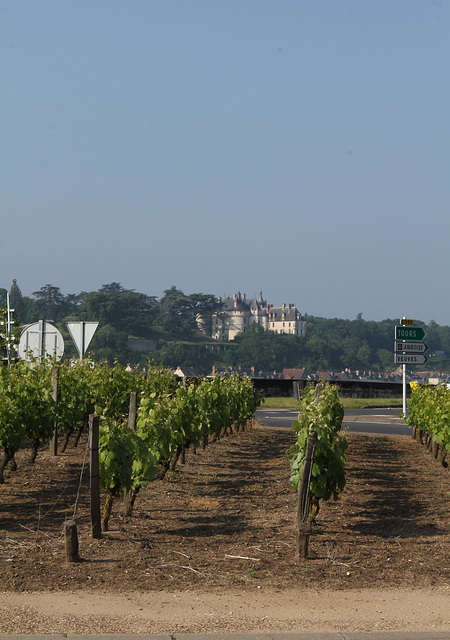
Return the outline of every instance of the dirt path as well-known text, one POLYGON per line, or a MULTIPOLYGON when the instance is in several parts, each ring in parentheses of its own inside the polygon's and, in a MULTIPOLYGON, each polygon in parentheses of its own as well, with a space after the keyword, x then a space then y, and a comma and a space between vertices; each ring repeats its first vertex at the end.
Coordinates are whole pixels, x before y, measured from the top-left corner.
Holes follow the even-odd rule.
POLYGON ((383 590, 319 591, 265 590, 237 593, 200 592, 202 591, 129 593, 117 595, 78 592, 70 593, 2 594, 0 609, 0 632, 17 633, 175 633, 275 631, 401 630, 405 631, 434 630, 450 630, 450 589, 435 590, 427 589, 408 590, 388 589, 383 590))

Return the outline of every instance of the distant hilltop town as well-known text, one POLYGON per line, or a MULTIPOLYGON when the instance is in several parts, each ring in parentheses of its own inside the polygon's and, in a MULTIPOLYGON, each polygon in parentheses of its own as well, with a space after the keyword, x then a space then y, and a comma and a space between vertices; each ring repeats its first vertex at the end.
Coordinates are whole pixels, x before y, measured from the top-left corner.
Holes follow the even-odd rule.
MULTIPOLYGON (((247 298, 245 292, 242 296, 239 292, 232 297, 218 298, 220 310, 213 314, 211 325, 211 337, 219 341, 231 341, 239 334, 244 332, 253 324, 258 324, 264 330, 269 330, 279 334, 289 334, 297 336, 306 336, 306 323, 294 304, 284 304, 280 307, 275 307, 264 300, 261 290, 258 298, 247 298)), ((197 319, 199 326, 205 333, 209 333, 206 322, 200 315, 197 319)))

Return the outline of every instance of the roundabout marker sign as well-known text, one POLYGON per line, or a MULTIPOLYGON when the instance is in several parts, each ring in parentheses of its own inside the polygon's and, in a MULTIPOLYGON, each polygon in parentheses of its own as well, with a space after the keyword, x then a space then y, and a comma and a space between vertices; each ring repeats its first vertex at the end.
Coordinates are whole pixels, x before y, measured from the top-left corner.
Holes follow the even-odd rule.
POLYGON ((40 362, 45 357, 52 357, 59 361, 62 357, 64 352, 64 341, 62 336, 58 329, 52 323, 45 321, 40 321, 27 326, 23 331, 21 335, 18 350, 19 358, 29 361, 34 358, 40 362))

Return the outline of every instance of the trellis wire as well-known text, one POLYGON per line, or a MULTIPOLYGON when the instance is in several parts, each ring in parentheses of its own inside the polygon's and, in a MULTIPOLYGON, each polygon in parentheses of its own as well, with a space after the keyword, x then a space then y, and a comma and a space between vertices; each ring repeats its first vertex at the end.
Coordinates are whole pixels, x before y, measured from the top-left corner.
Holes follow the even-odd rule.
POLYGON ((78 503, 80 495, 82 479, 84 471, 87 455, 87 453, 89 449, 90 440, 90 436, 89 434, 87 441, 86 448, 80 475, 80 479, 75 503, 73 515, 73 519, 75 519, 78 503))

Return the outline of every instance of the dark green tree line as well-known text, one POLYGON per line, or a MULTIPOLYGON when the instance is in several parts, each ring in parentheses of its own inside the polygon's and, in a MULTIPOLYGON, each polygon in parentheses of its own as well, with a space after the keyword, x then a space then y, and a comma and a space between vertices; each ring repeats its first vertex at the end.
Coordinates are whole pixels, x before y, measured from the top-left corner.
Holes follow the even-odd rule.
MULTIPOLYGON (((46 284, 29 297, 23 295, 15 279, 10 288, 10 304, 23 325, 44 319, 54 321, 67 339, 67 356, 76 356, 76 351, 69 339, 66 324, 67 320, 83 320, 100 322, 89 349, 94 358, 133 364, 144 364, 149 355, 166 366, 192 366, 206 373, 213 366, 254 368, 266 372, 280 371, 284 368, 305 367, 310 371, 331 370, 340 371, 344 369, 388 371, 396 368, 393 361, 394 326, 399 323, 399 319, 387 319, 380 322, 363 320, 360 313, 355 320, 306 316, 306 336, 279 335, 261 328, 256 323, 230 343, 216 343, 199 332, 197 320, 201 317, 205 334, 209 333, 212 315, 221 308, 213 294, 196 293, 187 295, 174 286, 166 289, 160 299, 125 288, 118 282, 103 285, 98 291, 63 294, 57 286, 46 284), (154 353, 137 354, 128 348, 127 340, 131 337, 153 340, 159 346, 154 353)), ((440 326, 432 320, 425 327, 428 359, 427 368, 450 372, 450 326, 440 326)), ((7 289, 0 289, 0 306, 5 306, 7 289)))

